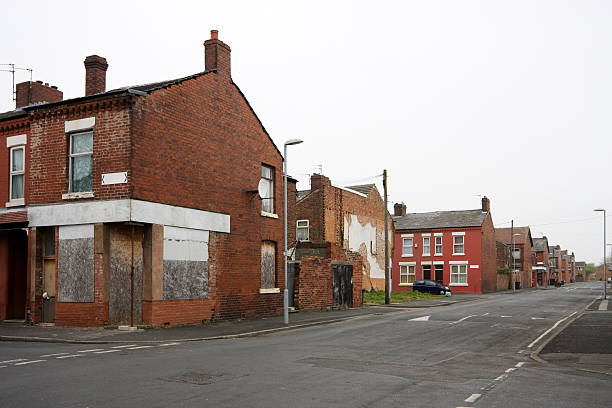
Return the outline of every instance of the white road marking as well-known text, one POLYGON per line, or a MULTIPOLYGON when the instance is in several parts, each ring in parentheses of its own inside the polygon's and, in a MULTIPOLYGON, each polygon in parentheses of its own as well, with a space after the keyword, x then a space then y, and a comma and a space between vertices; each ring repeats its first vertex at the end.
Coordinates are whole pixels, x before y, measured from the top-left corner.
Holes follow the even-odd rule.
POLYGON ((126 348, 129 350, 143 349, 147 348, 151 348, 154 346, 147 345, 145 346, 141 346, 126 348))
POLYGON ((482 315, 480 316, 485 316, 489 315, 489 312, 488 312, 486 313, 485 313, 482 315))
POLYGON ((515 367, 519 368, 523 366, 525 363, 523 362, 518 362, 515 366, 515 367))
POLYGON ((65 355, 70 354, 66 352, 64 353, 60 353, 50 354, 42 355, 39 357, 52 357, 65 355))
POLYGON ((31 364, 47 361, 45 360, 29 360, 31 361, 26 361, 14 364, 16 366, 31 364))
POLYGON ((516 368, 514 367, 510 368, 509 367, 506 371, 505 369, 505 373, 509 373, 516 370, 516 368))
POLYGON ((546 318, 538 317, 531 317, 532 320, 543 320, 546 318))
POLYGON ((521 354, 525 352, 525 350, 521 350, 517 353, 520 354, 521 354))
POLYGON ((510 318, 513 316, 504 315, 499 316, 502 318, 510 318))
POLYGON ((6 368, 8 366, 0 366, 0 368, 6 368))
POLYGON ((601 310, 606 311, 608 308, 608 301, 609 300, 606 299, 602 300, 598 308, 598 310, 603 311, 601 310))
POLYGON ((102 354, 107 353, 118 352, 122 350, 105 350, 107 351, 103 351, 93 352, 96 354, 102 354))
POLYGON ((416 318, 410 319, 410 321, 428 321, 430 317, 429 314, 428 316, 424 316, 416 318))
POLYGON ((83 355, 81 354, 74 354, 72 355, 68 355, 56 357, 56 359, 61 359, 70 358, 79 357, 83 355))
POLYGON ((501 375, 496 378, 495 377, 495 381, 501 381, 508 377, 508 375, 507 374, 503 374, 501 375))
POLYGON ((456 324, 461 322, 469 318, 477 316, 475 315, 470 315, 468 316, 467 316, 457 321, 451 322, 448 324, 456 324))
POLYGON ((463 401, 467 402, 472 403, 476 401, 479 397, 480 399, 481 394, 472 394, 472 395, 463 401))
POLYGON ((0 361, 0 364, 9 363, 11 363, 23 361, 28 360, 26 359, 16 359, 12 360, 0 361))
POLYGON ((125 345, 110 347, 113 349, 119 349, 123 348, 132 347, 136 346, 136 344, 127 344, 129 345, 125 345))
POLYGON ((561 323, 577 313, 576 310, 575 312, 556 322, 552 327, 547 330, 541 335, 526 347, 531 348, 536 344, 536 343, 553 330, 561 323))
POLYGON ((101 351, 104 349, 91 349, 87 350, 82 350, 76 352, 78 353, 85 353, 92 352, 101 351))
POLYGON ((166 346, 171 346, 180 344, 181 343, 174 342, 172 343, 167 343, 158 345, 161 347, 166 346))

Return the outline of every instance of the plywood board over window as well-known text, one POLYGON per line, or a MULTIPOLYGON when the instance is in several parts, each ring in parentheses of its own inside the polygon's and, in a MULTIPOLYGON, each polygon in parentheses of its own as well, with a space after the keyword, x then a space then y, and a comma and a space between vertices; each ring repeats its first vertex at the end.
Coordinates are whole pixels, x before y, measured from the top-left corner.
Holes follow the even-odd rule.
POLYGON ((261 250, 261 289, 268 289, 275 288, 276 282, 275 276, 276 246, 275 242, 271 241, 262 241, 261 250))

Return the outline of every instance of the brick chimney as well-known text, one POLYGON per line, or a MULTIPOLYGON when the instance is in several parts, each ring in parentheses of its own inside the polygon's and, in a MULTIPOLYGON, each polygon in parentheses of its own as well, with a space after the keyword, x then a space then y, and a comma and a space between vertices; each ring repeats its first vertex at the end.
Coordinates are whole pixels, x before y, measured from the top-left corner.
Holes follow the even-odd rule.
POLYGON ((394 216, 402 216, 406 215, 406 205, 403 203, 395 203, 394 206, 394 216))
POLYGON ((86 73, 85 86, 85 96, 105 92, 106 88, 106 73, 108 66, 106 59, 96 55, 89 55, 84 61, 86 73))
POLYGON ((216 70, 218 74, 231 78, 231 65, 230 56, 231 50, 229 46, 220 40, 218 38, 218 30, 211 30, 211 39, 204 41, 205 53, 205 71, 216 70))
POLYGON ((482 211, 485 212, 490 212, 490 200, 485 196, 483 196, 482 201, 482 211))
POLYGON ((50 86, 46 83, 44 84, 40 81, 33 82, 27 81, 28 82, 23 82, 16 85, 16 108, 20 108, 26 106, 37 103, 48 102, 57 102, 63 100, 63 93, 57 89, 57 86, 50 86))
POLYGON ((324 185, 331 185, 329 178, 320 174, 311 174, 311 191, 314 191, 321 188, 324 185))

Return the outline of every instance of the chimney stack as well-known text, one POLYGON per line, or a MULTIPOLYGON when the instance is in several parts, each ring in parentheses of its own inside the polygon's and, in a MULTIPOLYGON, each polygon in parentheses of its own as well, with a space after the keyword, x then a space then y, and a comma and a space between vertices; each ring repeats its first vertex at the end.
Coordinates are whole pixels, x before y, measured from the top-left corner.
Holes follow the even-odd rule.
POLYGON ((331 183, 329 179, 321 174, 316 174, 316 173, 311 175, 311 180, 310 178, 311 186, 311 191, 314 191, 318 189, 322 188, 323 185, 331 185, 331 183))
POLYGON ((406 215, 406 205, 403 203, 395 203, 394 206, 394 216, 402 216, 406 215))
POLYGON ((211 30, 211 39, 204 41, 205 51, 205 71, 216 70, 217 74, 223 75, 231 79, 231 65, 230 56, 231 50, 229 46, 220 40, 218 38, 218 30, 211 30))
POLYGON ((85 93, 86 96, 105 92, 106 88, 106 73, 108 66, 106 59, 96 55, 89 55, 84 61, 85 68, 86 72, 85 93))
POLYGON ((483 196, 482 201, 482 211, 485 212, 490 212, 490 200, 485 196, 483 196))
POLYGON ((15 88, 16 92, 16 108, 24 107, 32 104, 48 102, 57 102, 63 100, 63 93, 57 89, 57 86, 48 86, 48 84, 44 84, 40 81, 33 82, 29 81, 26 82, 18 83, 15 88))

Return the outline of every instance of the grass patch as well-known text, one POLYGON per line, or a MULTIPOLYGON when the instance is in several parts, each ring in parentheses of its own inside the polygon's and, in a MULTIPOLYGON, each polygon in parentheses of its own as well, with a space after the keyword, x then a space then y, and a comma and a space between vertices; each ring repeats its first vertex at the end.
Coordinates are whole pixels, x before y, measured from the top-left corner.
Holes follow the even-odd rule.
MULTIPOLYGON (((435 298, 440 296, 433 295, 428 293, 424 293, 412 291, 406 292, 391 292, 391 303, 408 302, 414 301, 422 299, 435 298)), ((379 291, 373 290, 364 292, 363 302, 366 303, 384 304, 385 298, 385 291, 379 291)))

